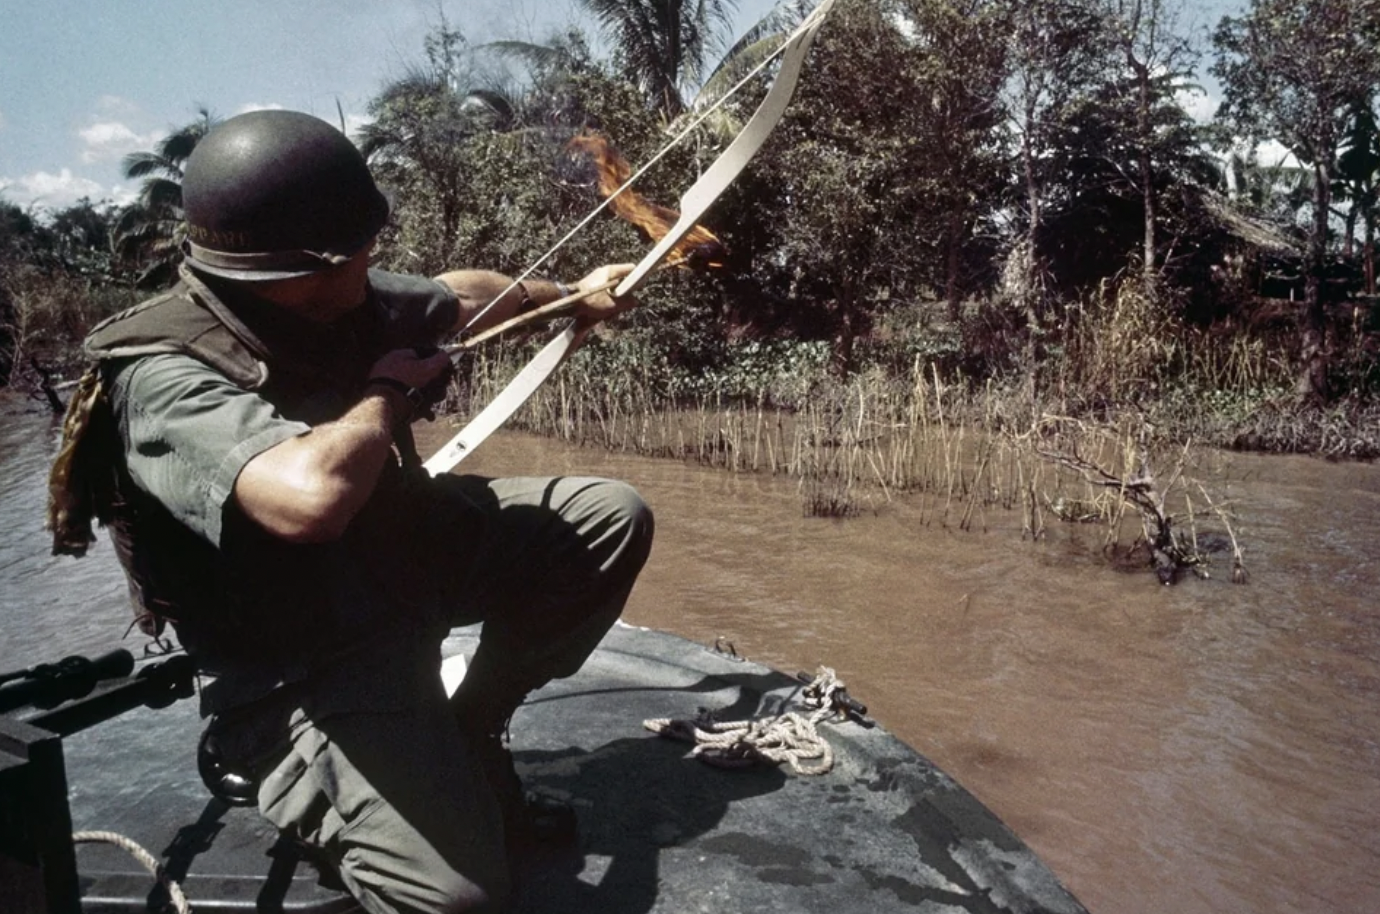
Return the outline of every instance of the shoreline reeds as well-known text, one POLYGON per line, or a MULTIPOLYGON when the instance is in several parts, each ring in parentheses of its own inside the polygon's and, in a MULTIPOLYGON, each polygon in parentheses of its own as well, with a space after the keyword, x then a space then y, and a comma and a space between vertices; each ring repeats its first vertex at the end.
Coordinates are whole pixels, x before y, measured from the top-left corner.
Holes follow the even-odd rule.
MULTIPOLYGON (((574 359, 515 415, 512 426, 579 445, 648 457, 679 459, 734 473, 767 474, 797 480, 804 514, 817 517, 850 518, 903 496, 917 506, 922 525, 963 531, 988 530, 990 511, 1020 512, 1022 536, 1037 540, 1047 535, 1050 522, 1097 524, 1105 530, 1104 553, 1145 551, 1147 564, 1170 576, 1186 569, 1203 574, 1208 559, 1199 527, 1212 517, 1222 524, 1231 543, 1234 580, 1245 580, 1241 548, 1230 525, 1230 500, 1212 494, 1193 473, 1194 446, 1157 435, 1155 425, 1134 409, 1089 420, 1062 415, 1053 404, 1031 402, 1024 386, 1014 391, 989 383, 978 389, 945 380, 936 367, 916 359, 906 379, 872 372, 845 379, 816 378, 799 396, 764 387, 736 397, 717 390, 671 398, 661 395, 646 376, 597 377, 574 359), (1132 544, 1122 545, 1129 519, 1140 520, 1132 544), (1151 470, 1164 468, 1163 483, 1151 470)), ((491 398, 514 369, 502 360, 476 359, 464 399, 478 406, 491 398)))

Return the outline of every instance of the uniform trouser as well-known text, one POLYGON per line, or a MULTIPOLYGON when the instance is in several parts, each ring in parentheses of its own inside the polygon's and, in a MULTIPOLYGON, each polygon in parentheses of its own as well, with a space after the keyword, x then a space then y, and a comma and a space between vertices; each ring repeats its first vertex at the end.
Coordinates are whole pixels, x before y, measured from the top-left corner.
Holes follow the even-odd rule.
MULTIPOLYGON (((258 798, 261 813, 289 836, 316 846, 336 865, 349 890, 369 913, 501 910, 511 892, 500 811, 474 752, 436 675, 419 677, 421 694, 404 710, 385 713, 335 713, 318 720, 298 708, 292 715, 288 752, 262 776, 258 798)), ((480 644, 459 695, 496 694, 516 703, 529 690, 577 671, 618 617, 651 547, 651 512, 633 490, 620 482, 584 478, 526 478, 487 480, 470 476, 438 480, 450 497, 459 492, 484 516, 482 537, 463 535, 473 520, 440 506, 420 522, 433 547, 462 542, 475 553, 454 557, 440 573, 447 602, 455 607, 449 625, 483 622, 480 644)))

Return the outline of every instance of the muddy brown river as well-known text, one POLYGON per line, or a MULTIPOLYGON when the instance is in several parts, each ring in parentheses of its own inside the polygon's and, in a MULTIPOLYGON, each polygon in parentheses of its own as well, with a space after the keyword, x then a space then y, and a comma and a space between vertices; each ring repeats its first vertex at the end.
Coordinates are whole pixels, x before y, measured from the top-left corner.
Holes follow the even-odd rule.
MULTIPOLYGON (((706 643, 722 638, 747 657, 790 672, 831 665, 883 725, 945 769, 1013 827, 1094 914, 1366 914, 1380 910, 1380 469, 1372 465, 1234 455, 1213 458, 1213 473, 1230 480, 1251 582, 1233 586, 1224 560, 1212 577, 1163 588, 1151 574, 1115 573, 1097 556, 1097 534, 1087 527, 1056 527, 1038 544, 1021 539, 1019 514, 989 513, 981 533, 944 529, 916 504, 902 498, 849 521, 806 519, 795 482, 573 448, 509 434, 485 444, 464 469, 491 474, 588 472, 625 478, 638 486, 657 512, 658 542, 625 619, 706 643)), ((69 653, 109 648, 127 624, 121 581, 104 537, 90 560, 51 559, 41 527, 42 478, 54 444, 55 424, 39 412, 10 410, 0 430, 0 593, 1 671, 69 653)), ((451 431, 441 428, 419 436, 426 454, 451 431)))

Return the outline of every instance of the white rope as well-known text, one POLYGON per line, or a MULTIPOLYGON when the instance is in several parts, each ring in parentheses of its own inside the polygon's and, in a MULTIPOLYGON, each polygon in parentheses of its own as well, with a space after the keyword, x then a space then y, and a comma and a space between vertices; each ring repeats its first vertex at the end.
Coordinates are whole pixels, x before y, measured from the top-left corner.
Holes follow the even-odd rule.
POLYGON ((73 834, 73 843, 108 843, 126 850, 164 886, 178 914, 190 914, 191 908, 178 883, 169 877, 157 859, 139 844, 128 837, 110 831, 81 831, 73 834))
POLYGON ((695 744, 690 754, 715 767, 738 768, 760 763, 776 765, 786 761, 800 775, 818 775, 831 771, 834 761, 833 749, 816 726, 826 719, 845 715, 834 706, 833 696, 845 687, 831 668, 820 666, 814 680, 801 692, 805 703, 814 708, 808 716, 792 711, 766 717, 737 721, 718 721, 710 710, 701 708, 693 719, 652 719, 644 721, 645 728, 660 735, 695 744), (818 759, 814 765, 805 763, 818 759))

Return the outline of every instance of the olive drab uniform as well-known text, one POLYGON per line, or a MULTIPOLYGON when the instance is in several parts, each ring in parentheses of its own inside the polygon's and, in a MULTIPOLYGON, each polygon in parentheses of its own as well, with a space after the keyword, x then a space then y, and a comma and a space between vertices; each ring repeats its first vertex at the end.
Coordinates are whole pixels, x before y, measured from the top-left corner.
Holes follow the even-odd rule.
POLYGON ((252 285, 230 283, 184 267, 178 288, 97 326, 87 347, 100 366, 85 437, 73 433, 64 452, 91 478, 113 479, 114 504, 97 505, 95 513, 108 521, 140 616, 168 620, 206 675, 201 698, 228 756, 254 771, 259 810, 285 834, 319 848, 335 863, 351 892, 369 912, 452 910, 479 899, 502 900, 509 890, 501 816, 464 734, 467 720, 484 717, 484 728, 511 712, 529 690, 576 672, 618 616, 651 547, 652 516, 637 494, 621 482, 584 478, 429 477, 391 460, 370 499, 338 542, 290 543, 274 538, 243 515, 233 497, 234 478, 254 455, 340 416, 360 400, 371 364, 391 349, 434 344, 457 320, 454 294, 432 280, 370 270, 367 303, 331 325, 313 325, 246 295, 252 285), (448 702, 439 677, 439 642, 450 627, 481 622, 484 630, 464 684, 448 702))
MULTIPOLYGON (((340 619, 333 619, 318 580, 357 563, 378 565, 370 572, 403 592, 418 576, 406 574, 406 528, 416 521, 405 506, 409 488, 397 466, 388 466, 372 502, 343 551, 341 546, 295 546, 278 542, 246 520, 230 505, 217 518, 209 507, 200 524, 187 524, 129 476, 158 459, 149 455, 167 443, 155 440, 120 460, 111 532, 129 580, 136 615, 147 632, 173 620, 183 644, 197 655, 205 672, 222 675, 202 693, 209 711, 222 710, 304 675, 304 650, 320 653, 323 640, 341 637, 340 619)), ((141 360, 164 357, 193 361, 273 406, 282 420, 249 447, 261 449, 342 414, 360 396, 369 366, 388 349, 429 344, 455 319, 457 305, 448 291, 431 280, 372 271, 369 300, 347 327, 333 327, 314 343, 297 321, 244 300, 233 307, 202 278, 184 266, 177 288, 98 324, 86 340, 87 353, 102 364, 107 396, 124 390, 123 378, 141 360)), ((126 409, 121 425, 127 430, 131 423, 126 409)), ((159 467, 144 474, 167 476, 159 467)))

